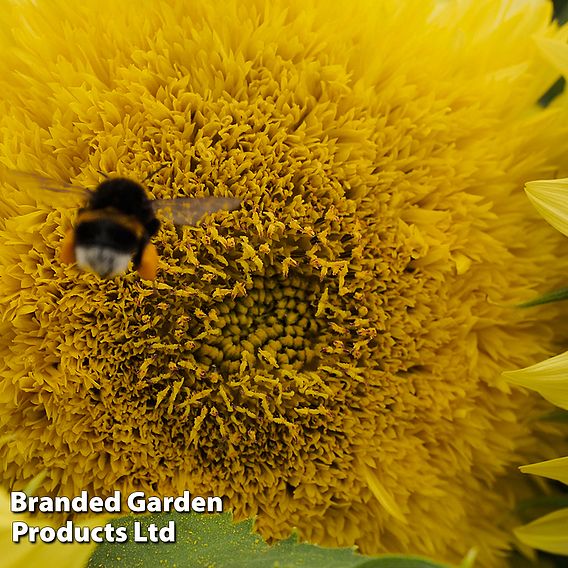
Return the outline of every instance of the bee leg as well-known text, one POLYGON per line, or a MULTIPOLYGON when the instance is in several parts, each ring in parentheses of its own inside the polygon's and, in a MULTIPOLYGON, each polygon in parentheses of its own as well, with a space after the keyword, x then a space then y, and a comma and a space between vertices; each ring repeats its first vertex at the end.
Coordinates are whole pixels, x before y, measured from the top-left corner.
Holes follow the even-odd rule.
POLYGON ((148 243, 145 247, 143 251, 139 266, 137 268, 139 275, 143 278, 149 280, 153 280, 156 278, 158 261, 159 257, 156 248, 152 243, 148 243))
POLYGON ((76 261, 75 250, 75 235, 73 229, 70 229, 66 232, 60 252, 59 257, 61 261, 66 264, 70 264, 76 261))

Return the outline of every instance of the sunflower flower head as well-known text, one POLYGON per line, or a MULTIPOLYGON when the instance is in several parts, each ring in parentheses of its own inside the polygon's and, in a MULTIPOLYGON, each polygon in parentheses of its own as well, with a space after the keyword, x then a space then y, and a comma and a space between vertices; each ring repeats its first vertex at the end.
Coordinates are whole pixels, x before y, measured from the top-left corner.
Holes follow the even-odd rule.
POLYGON ((36 172, 79 185, 96 186, 102 172, 141 179, 164 164, 147 185, 153 198, 218 195, 242 198, 240 210, 213 214, 196 227, 176 227, 166 221, 155 242, 161 257, 156 283, 140 280, 135 273, 106 281, 56 262, 57 251, 75 210, 67 203, 44 204, 42 196, 3 183, 0 219, 0 386, 3 482, 15 488, 45 471, 44 492, 76 495, 82 488, 100 496, 116 489, 175 495, 182 490, 223 495, 238 517, 255 515, 257 529, 267 538, 283 538, 296 526, 302 537, 323 544, 358 545, 364 553, 405 550, 455 561, 478 544, 481 566, 497 565, 508 541, 505 518, 515 494, 505 474, 512 463, 545 457, 533 419, 544 403, 508 386, 500 370, 525 366, 550 354, 555 305, 527 317, 507 307, 566 274, 562 237, 541 221, 522 194, 522 182, 566 169, 558 146, 568 133, 568 112, 559 107, 541 109, 534 103, 556 77, 533 38, 563 38, 567 34, 550 23, 550 6, 543 2, 421 2, 227 1, 221 10, 206 0, 145 3, 84 0, 81 4, 41 0, 7 5, 0 28, 0 161, 7 167, 36 172))

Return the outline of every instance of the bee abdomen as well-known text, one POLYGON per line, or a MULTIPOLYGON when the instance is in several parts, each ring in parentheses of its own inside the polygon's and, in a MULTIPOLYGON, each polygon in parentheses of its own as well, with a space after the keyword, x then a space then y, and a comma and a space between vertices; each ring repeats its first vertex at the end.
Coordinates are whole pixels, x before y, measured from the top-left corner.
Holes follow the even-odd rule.
MULTIPOLYGON (((132 258, 138 251, 141 245, 141 232, 135 224, 129 226, 104 216, 83 221, 80 216, 78 224, 75 229, 75 255, 77 263, 82 269, 94 271, 103 277, 111 277, 126 271, 132 258)), ((89 217, 88 213, 82 218, 89 217)))
POLYGON ((77 263, 79 267, 85 270, 91 270, 105 278, 115 276, 122 273, 127 270, 131 257, 131 253, 118 251, 117 249, 103 246, 91 245, 93 246, 76 246, 75 253, 77 263))
POLYGON ((141 238, 140 231, 136 231, 136 227, 128 227, 121 223, 111 219, 100 217, 102 218, 85 221, 80 219, 75 231, 75 240, 77 245, 90 246, 101 246, 114 248, 120 251, 130 251, 134 252, 138 247, 141 238))

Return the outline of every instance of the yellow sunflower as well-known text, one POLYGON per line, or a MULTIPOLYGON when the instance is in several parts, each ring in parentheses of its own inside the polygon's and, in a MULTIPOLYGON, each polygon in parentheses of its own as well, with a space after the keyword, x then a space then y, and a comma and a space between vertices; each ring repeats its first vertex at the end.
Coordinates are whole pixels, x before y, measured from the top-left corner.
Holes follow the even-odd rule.
MULTIPOLYGON (((510 382, 538 392, 549 401, 568 411, 568 352, 523 369, 503 374, 510 382)), ((556 554, 568 555, 568 507, 549 514, 515 530, 517 536, 524 544, 556 554)), ((540 214, 554 227, 568 237, 568 178, 553 180, 534 181, 526 184, 526 192, 529 199, 540 214)), ((568 457, 562 457, 520 467, 524 473, 531 473, 568 484, 568 457)), ((568 77, 568 46, 565 41, 542 38, 537 42, 543 54, 557 67, 564 77, 568 77)), ((561 98, 552 104, 561 107, 566 105, 566 98, 561 98)))
POLYGON ((164 164, 147 188, 154 198, 226 194, 243 199, 241 210, 213 215, 196 228, 177 228, 166 222, 155 242, 162 258, 155 284, 133 274, 105 281, 56 262, 62 237, 75 212, 72 207, 3 183, 0 205, 0 429, 3 484, 17 488, 44 471, 45 479, 37 494, 106 494, 116 489, 165 495, 183 492, 222 494, 238 518, 253 515, 264 538, 282 538, 296 526, 302 538, 326 545, 358 545, 363 553, 410 552, 454 561, 478 545, 480 567, 500 566, 508 546, 512 504, 530 489, 523 476, 510 473, 514 464, 554 457, 535 420, 546 406, 538 397, 510 387, 500 372, 529 365, 551 354, 561 306, 547 306, 527 314, 506 307, 562 282, 568 267, 567 243, 541 220, 521 191, 525 180, 568 174, 561 143, 568 136, 568 109, 559 104, 544 109, 535 104, 557 73, 541 51, 539 41, 564 41, 568 32, 552 23, 549 2, 384 0, 168 1, 164 2, 39 0, 13 3, 3 0, 0 17, 0 161, 7 166, 91 187, 101 180, 99 171, 141 179, 164 164))
MULTIPOLYGON (((523 369, 504 373, 505 377, 513 383, 538 392, 546 399, 564 409, 568 410, 568 352, 523 369)), ((549 552, 568 556, 568 507, 549 514, 517 529, 515 533, 522 542, 536 548, 549 552)), ((527 194, 537 209, 550 223, 564 234, 568 236, 568 178, 556 180, 531 182, 527 184, 527 194)), ((520 467, 521 471, 542 476, 568 484, 568 456, 520 467)), ((568 58, 568 46, 559 44, 556 49, 564 54, 568 58)))

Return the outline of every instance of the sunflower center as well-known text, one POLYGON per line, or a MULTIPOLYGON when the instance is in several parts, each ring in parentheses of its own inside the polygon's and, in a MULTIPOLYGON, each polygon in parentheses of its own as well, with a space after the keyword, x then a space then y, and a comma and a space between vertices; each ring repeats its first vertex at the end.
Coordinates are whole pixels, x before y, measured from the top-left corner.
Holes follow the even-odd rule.
POLYGON ((284 283, 281 279, 268 274, 254 278, 252 287, 245 298, 237 300, 228 300, 219 306, 217 326, 221 331, 220 335, 214 336, 197 350, 197 359, 204 365, 215 365, 225 376, 239 372, 240 366, 253 367, 258 371, 264 368, 309 368, 315 361, 315 354, 310 346, 318 331, 317 320, 313 316, 315 302, 320 293, 318 282, 313 279, 303 279, 300 275, 288 277, 284 283))

